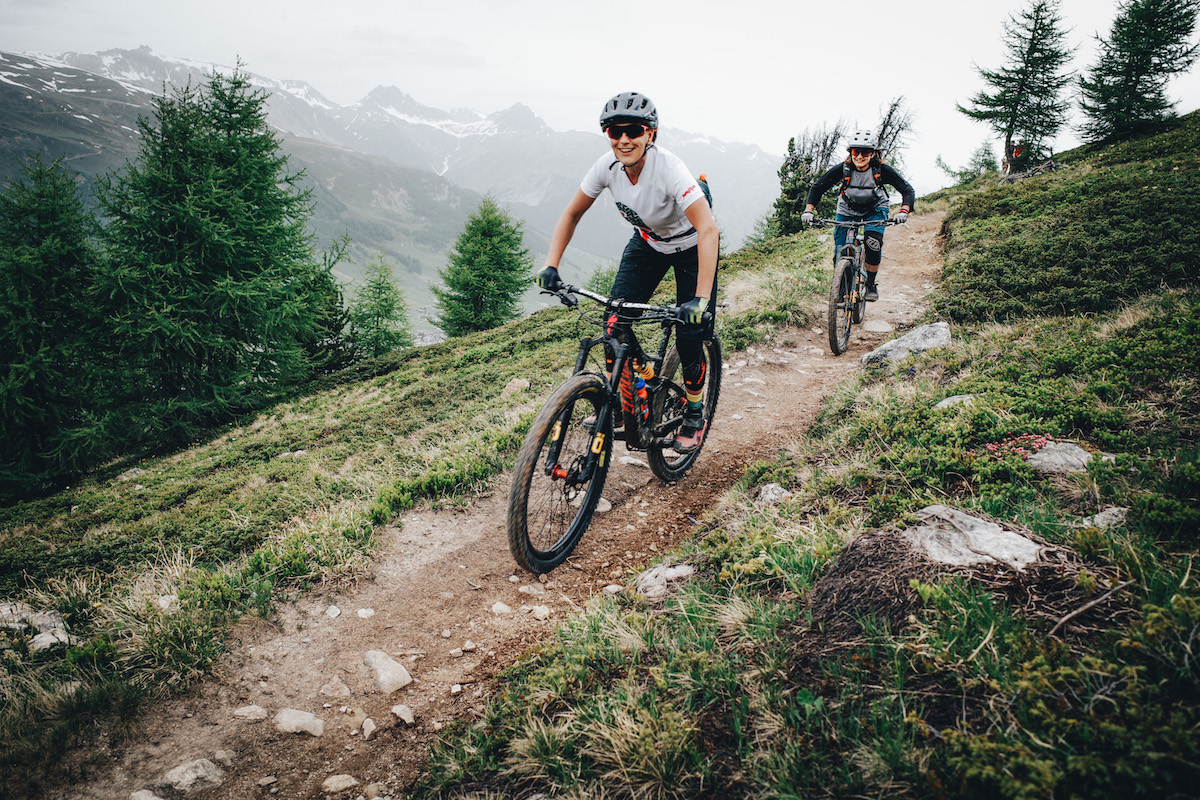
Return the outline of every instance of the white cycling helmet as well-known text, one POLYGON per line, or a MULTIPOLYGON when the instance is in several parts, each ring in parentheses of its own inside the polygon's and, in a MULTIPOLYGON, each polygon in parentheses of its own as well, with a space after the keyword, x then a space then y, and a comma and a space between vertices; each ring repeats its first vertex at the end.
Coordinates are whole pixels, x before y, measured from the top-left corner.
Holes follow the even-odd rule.
POLYGON ((847 149, 858 148, 878 150, 877 139, 873 131, 869 130, 857 130, 848 138, 847 149))

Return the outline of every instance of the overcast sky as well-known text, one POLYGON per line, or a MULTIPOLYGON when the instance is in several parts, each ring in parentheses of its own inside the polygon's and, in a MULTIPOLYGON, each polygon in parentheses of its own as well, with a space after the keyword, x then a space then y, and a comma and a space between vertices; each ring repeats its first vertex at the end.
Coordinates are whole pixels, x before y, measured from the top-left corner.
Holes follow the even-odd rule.
MULTIPOLYGON (((904 158, 906 176, 922 194, 948 183, 934 161, 939 154, 952 166, 962 167, 981 143, 994 139, 988 128, 959 114, 954 107, 985 86, 975 68, 1004 66, 1003 23, 1031 0, 906 0, 814 3, 803 0, 707 0, 580 3, 576 0, 446 0, 439 2, 400 0, 216 0, 182 3, 165 0, 0 0, 0 49, 17 52, 89 52, 146 45, 160 56, 231 65, 240 57, 250 71, 273 78, 304 80, 335 103, 352 104, 380 84, 395 86, 428 106, 494 112, 522 102, 557 130, 596 130, 599 111, 607 97, 624 90, 640 91, 654 99, 664 125, 732 141, 751 142, 780 157, 792 135, 843 119, 853 126, 872 126, 891 99, 903 95, 914 118, 914 134, 904 158)), ((1073 68, 1083 71, 1094 63, 1096 34, 1108 35, 1116 0, 1061 0, 1060 10, 1071 44, 1078 46, 1073 68)), ((1180 114, 1200 108, 1200 72, 1195 67, 1168 87, 1180 114)), ((1055 142, 1060 151, 1079 143, 1069 130, 1055 142)), ((737 176, 712 176, 714 183, 737 176)))

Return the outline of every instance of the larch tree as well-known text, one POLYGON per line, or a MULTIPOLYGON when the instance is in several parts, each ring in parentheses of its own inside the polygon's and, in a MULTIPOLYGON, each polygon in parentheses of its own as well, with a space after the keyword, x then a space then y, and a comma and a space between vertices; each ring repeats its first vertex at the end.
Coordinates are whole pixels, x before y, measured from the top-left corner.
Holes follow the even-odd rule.
POLYGON ((91 458, 105 448, 96 424, 101 404, 102 366, 95 347, 104 338, 91 293, 98 256, 91 240, 95 224, 79 196, 74 175, 63 168, 61 158, 47 164, 37 154, 21 164, 21 172, 0 195, 0 457, 0 498, 7 500, 48 487, 88 465, 91 458))
POLYGON ((363 358, 373 358, 399 348, 413 346, 414 338, 409 320, 406 299, 402 289, 395 284, 392 265, 381 251, 366 267, 363 284, 355 292, 348 311, 350 333, 349 337, 356 356, 363 358))
POLYGON ((1200 9, 1200 0, 1130 0, 1119 5, 1108 39, 1099 38, 1098 61, 1080 81, 1081 106, 1085 119, 1079 130, 1086 140, 1094 142, 1118 138, 1147 129, 1173 115, 1174 103, 1167 98, 1166 87, 1171 78, 1188 70, 1196 59, 1200 45, 1191 41, 1200 9))
POLYGON ((1068 47, 1059 12, 1059 0, 1032 0, 1031 4, 1004 24, 1008 63, 996 70, 977 68, 989 88, 974 94, 967 106, 957 105, 958 110, 970 118, 987 123, 1003 140, 1005 169, 1010 169, 1015 159, 1041 157, 1048 140, 1052 139, 1067 121, 1070 106, 1063 98, 1063 91, 1074 79, 1074 74, 1066 69, 1073 55, 1073 48, 1068 47))
POLYGON ((324 296, 337 289, 335 281, 320 280, 320 271, 330 269, 315 253, 306 225, 311 213, 311 191, 301 188, 302 173, 291 172, 276 135, 267 124, 266 93, 253 89, 240 67, 230 75, 212 74, 203 90, 181 87, 155 101, 154 119, 139 119, 141 146, 137 160, 121 175, 100 180, 98 197, 107 220, 102 237, 107 257, 100 288, 128 376, 126 404, 132 441, 159 444, 184 441, 202 428, 268 401, 284 386, 311 375, 310 350, 330 301, 324 296))
POLYGON ((515 221, 488 196, 469 218, 463 232, 450 252, 447 266, 438 272, 445 286, 432 288, 439 305, 438 327, 450 336, 492 329, 520 316, 519 300, 524 292, 532 283, 532 262, 528 249, 523 246, 522 225, 515 221))

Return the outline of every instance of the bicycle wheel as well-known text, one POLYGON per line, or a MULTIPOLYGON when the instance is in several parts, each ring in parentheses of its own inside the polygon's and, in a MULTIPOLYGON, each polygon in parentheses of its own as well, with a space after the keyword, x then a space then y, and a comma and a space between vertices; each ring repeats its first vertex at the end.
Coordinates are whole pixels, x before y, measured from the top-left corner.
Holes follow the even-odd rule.
POLYGON ((844 353, 848 345, 852 322, 856 271, 853 262, 848 257, 838 261, 835 267, 831 284, 827 321, 828 338, 832 352, 836 355, 844 353))
MULTIPOLYGON (((672 438, 679 429, 687 400, 683 390, 680 360, 677 350, 673 347, 664 358, 661 375, 663 383, 652 399, 650 416, 657 440, 672 438)), ((669 483, 679 481, 694 464, 704 446, 689 453, 679 453, 669 446, 652 446, 647 449, 648 461, 652 471, 659 479, 669 483)), ((708 427, 704 439, 710 435, 720 394, 722 366, 721 342, 715 337, 702 343, 706 367, 704 403, 708 427)))
POLYGON ((611 419, 603 421, 596 433, 584 420, 590 415, 599 420, 607 386, 597 374, 579 374, 570 378, 551 395, 533 422, 520 451, 514 469, 507 516, 507 532, 511 554, 519 566, 535 574, 547 573, 559 565, 569 556, 588 527, 602 492, 609 465, 612 445, 611 419))
POLYGON ((865 315, 866 299, 866 280, 860 264, 854 268, 854 290, 853 295, 854 301, 852 307, 852 320, 853 324, 862 324, 865 315))

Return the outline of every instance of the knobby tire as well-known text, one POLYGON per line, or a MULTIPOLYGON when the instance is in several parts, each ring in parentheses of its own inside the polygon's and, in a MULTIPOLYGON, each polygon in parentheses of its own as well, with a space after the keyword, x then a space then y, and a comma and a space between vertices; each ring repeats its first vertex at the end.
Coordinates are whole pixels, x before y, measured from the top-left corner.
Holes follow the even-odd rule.
POLYGON ((600 499, 610 463, 612 444, 611 419, 600 420, 600 409, 604 402, 607 386, 599 375, 585 373, 572 376, 550 396, 532 424, 519 453, 513 473, 507 517, 507 532, 511 554, 520 567, 536 575, 548 573, 567 559, 588 527, 600 499), (546 458, 556 440, 562 443, 555 464, 573 476, 578 475, 597 442, 591 425, 584 425, 584 419, 594 415, 600 427, 599 460, 592 474, 583 480, 546 475, 546 458), (556 426, 560 432, 555 440, 556 426))
POLYGON ((856 287, 856 270, 853 261, 848 258, 842 258, 836 263, 831 284, 827 318, 828 339, 832 352, 836 355, 840 355, 846 351, 849 341, 855 304, 854 295, 856 287))

